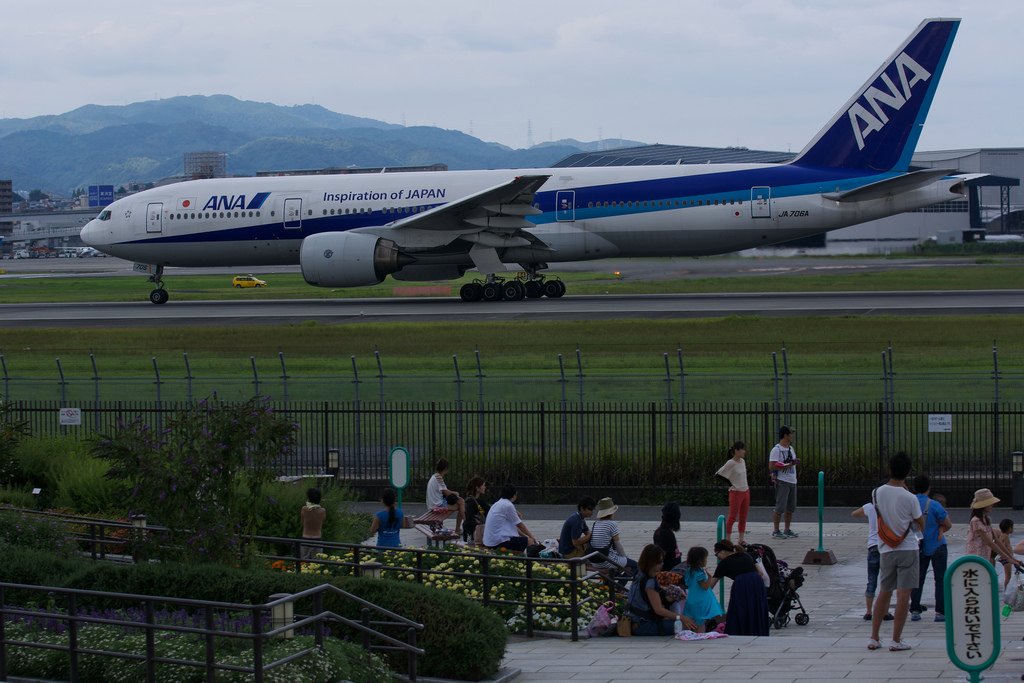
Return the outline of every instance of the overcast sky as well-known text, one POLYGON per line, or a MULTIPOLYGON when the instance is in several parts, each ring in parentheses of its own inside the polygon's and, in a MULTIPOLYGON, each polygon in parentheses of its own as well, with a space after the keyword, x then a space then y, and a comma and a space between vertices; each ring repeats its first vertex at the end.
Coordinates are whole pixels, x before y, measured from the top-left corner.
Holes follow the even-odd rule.
POLYGON ((691 1, 520 0, 510 3, 435 0, 362 2, 331 0, 179 0, 155 3, 122 0, 60 1, 7 3, 0 52, 0 116, 11 119, 63 113, 87 104, 117 105, 181 95, 220 94, 281 105, 318 104, 334 111, 399 124, 440 126, 518 148, 534 143, 570 138, 586 141, 619 137, 653 143, 799 150, 925 17, 945 16, 963 19, 918 148, 1023 147, 1024 18, 1019 0, 855 0, 691 1))

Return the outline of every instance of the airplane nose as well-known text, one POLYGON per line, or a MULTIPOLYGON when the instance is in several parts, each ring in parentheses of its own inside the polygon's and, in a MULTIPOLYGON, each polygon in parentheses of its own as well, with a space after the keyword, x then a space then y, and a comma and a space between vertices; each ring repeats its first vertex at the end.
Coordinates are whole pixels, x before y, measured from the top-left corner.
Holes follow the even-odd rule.
POLYGON ((99 248, 100 227, 97 220, 94 219, 85 225, 80 232, 80 239, 88 246, 95 248, 99 248))

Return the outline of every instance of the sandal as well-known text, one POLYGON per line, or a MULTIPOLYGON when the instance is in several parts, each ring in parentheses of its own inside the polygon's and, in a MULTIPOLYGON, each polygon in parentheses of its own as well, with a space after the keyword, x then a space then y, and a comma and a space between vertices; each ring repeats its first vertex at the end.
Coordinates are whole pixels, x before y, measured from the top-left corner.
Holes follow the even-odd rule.
POLYGON ((873 651, 881 648, 881 644, 879 640, 873 639, 869 639, 868 648, 869 650, 873 651))
POLYGON ((902 641, 892 641, 889 647, 890 652, 910 650, 912 646, 902 641))

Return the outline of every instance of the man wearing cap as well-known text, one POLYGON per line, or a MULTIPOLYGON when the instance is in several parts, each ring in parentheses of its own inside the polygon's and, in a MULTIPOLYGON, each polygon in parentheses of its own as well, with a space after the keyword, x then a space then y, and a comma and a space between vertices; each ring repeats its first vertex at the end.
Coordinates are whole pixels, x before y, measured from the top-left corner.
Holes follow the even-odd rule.
POLYGON ((779 442, 772 450, 770 454, 770 466, 775 478, 776 503, 773 515, 774 531, 771 537, 780 539, 797 537, 799 535, 791 530, 792 516, 796 506, 797 472, 796 467, 798 460, 792 445, 794 430, 788 426, 784 425, 779 428, 779 442), (780 531, 780 522, 784 518, 784 531, 780 531))

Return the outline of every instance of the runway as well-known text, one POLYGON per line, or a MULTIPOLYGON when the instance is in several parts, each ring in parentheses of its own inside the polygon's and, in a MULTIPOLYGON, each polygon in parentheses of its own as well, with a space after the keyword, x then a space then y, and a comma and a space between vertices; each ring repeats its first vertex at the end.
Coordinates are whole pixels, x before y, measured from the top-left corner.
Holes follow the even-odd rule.
POLYGON ((174 302, 159 306, 147 302, 16 304, 0 305, 0 328, 144 327, 163 326, 230 326, 295 324, 311 321, 329 325, 376 322, 504 321, 638 319, 680 319, 734 316, 796 317, 803 316, 1024 315, 1024 291, 1014 290, 964 291, 700 294, 568 296, 559 299, 466 303, 456 298, 343 299, 333 300, 311 299, 231 302, 225 301, 174 302))

